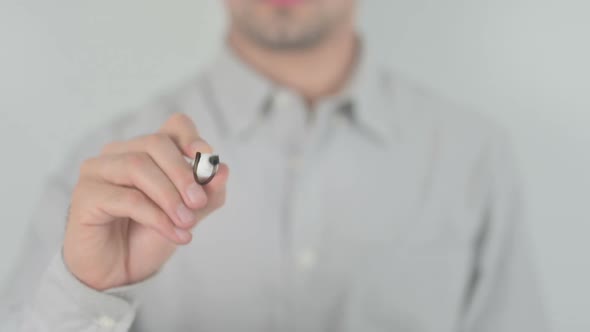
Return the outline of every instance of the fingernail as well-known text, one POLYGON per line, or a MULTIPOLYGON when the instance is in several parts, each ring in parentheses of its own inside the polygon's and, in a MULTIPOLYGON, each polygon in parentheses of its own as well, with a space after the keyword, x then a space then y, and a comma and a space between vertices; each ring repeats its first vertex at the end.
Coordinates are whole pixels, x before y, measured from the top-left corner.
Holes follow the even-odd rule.
POLYGON ((207 142, 203 140, 198 140, 190 144, 190 150, 194 152, 210 153, 211 152, 211 148, 207 142))
POLYGON ((192 183, 188 188, 187 191, 187 195, 189 199, 192 204, 198 204, 204 201, 206 197, 206 195, 202 187, 196 183, 192 183))
POLYGON ((188 225, 192 223, 195 217, 192 211, 187 208, 184 204, 180 204, 177 209, 177 214, 181 222, 188 225))
POLYGON ((191 234, 187 231, 179 228, 175 228, 175 231, 179 239, 184 242, 189 241, 191 237, 191 234))

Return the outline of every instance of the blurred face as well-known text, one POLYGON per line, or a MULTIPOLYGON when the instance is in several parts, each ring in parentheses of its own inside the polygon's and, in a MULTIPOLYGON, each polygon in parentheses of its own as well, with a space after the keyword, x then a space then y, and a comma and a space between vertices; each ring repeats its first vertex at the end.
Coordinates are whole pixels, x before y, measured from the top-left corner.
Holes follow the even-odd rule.
POLYGON ((328 38, 335 32, 351 24, 354 16, 355 0, 226 0, 232 23, 232 27, 251 41, 262 47, 278 50, 286 50, 310 48, 319 44, 324 40, 328 38))

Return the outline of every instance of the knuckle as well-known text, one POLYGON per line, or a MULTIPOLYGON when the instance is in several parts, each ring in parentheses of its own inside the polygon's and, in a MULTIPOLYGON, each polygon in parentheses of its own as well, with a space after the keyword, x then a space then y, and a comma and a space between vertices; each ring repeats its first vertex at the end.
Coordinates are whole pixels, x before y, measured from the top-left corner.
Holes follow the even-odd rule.
POLYGON ((116 151, 120 143, 115 141, 106 144, 103 146, 100 152, 102 154, 108 154, 114 152, 112 151, 116 151))
POLYGON ((73 188, 71 197, 70 206, 75 204, 76 203, 77 203, 80 198, 85 196, 87 192, 87 186, 85 182, 83 181, 79 181, 73 188))
POLYGON ((69 212, 76 211, 90 211, 94 209, 98 203, 95 199, 100 196, 97 194, 99 189, 96 187, 96 183, 92 181, 79 181, 74 188, 70 199, 69 212))
POLYGON ((147 154, 143 153, 130 153, 125 156, 125 160, 127 164, 130 168, 138 169, 142 169, 147 167, 150 162, 150 158, 147 154))
POLYGON ((122 195, 122 200, 133 206, 136 206, 141 205, 145 202, 145 198, 143 193, 142 193, 138 190, 134 189, 130 189, 125 191, 122 195))
POLYGON ((155 133, 153 134, 148 136, 146 140, 149 148, 152 146, 161 146, 169 143, 171 139, 168 135, 161 133, 155 133))
POLYGON ((93 167, 97 160, 97 158, 88 158, 81 163, 79 171, 81 177, 85 177, 92 173, 93 167))
POLYGON ((181 124, 192 121, 189 116, 181 112, 175 112, 170 116, 168 121, 173 124, 181 124))

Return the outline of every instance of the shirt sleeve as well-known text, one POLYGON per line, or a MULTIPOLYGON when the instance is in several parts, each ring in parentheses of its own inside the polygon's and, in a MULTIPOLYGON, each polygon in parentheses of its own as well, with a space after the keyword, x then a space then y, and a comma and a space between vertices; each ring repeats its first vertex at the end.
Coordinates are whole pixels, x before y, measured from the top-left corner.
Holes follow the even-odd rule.
POLYGON ((108 142, 125 140, 154 131, 164 122, 175 109, 172 99, 167 95, 155 99, 137 108, 124 113, 102 126, 95 128, 79 141, 72 145, 71 149, 66 153, 60 166, 45 182, 38 202, 32 212, 16 261, 17 263, 8 279, 0 287, 0 331, 126 331, 134 316, 136 304, 131 299, 131 294, 140 294, 139 288, 153 279, 155 275, 138 284, 127 287, 98 292, 87 287, 75 278, 66 268, 61 257, 61 251, 71 196, 78 178, 80 165, 87 159, 100 153, 101 148, 108 142))
POLYGON ((137 305, 131 298, 131 293, 136 294, 137 290, 151 278, 138 284, 99 292, 86 286, 70 273, 64 263, 61 252, 62 242, 70 196, 70 187, 65 179, 59 176, 53 176, 45 185, 43 194, 25 234, 23 245, 17 260, 18 264, 0 293, 0 331, 128 331, 135 315, 137 305))
POLYGON ((133 316, 134 304, 125 297, 131 289, 120 289, 99 293, 88 288, 71 275, 63 263, 61 252, 71 195, 78 177, 79 168, 84 160, 98 153, 103 145, 110 141, 119 139, 125 135, 122 129, 128 121, 124 119, 109 126, 100 128, 83 139, 67 153, 61 166, 45 182, 38 200, 33 209, 11 274, 0 286, 0 331, 99 331, 106 330, 125 331, 133 316))
POLYGON ((515 164, 514 156, 506 135, 502 133, 493 142, 488 165, 489 169, 490 189, 482 228, 477 249, 477 257, 470 290, 470 296, 466 310, 462 331, 493 332, 511 332, 532 331, 541 332, 549 330, 532 258, 529 254, 530 248, 529 236, 523 217, 523 206, 521 196, 520 179, 515 164))
POLYGON ((63 261, 63 256, 60 251, 52 260, 47 270, 41 280, 38 289, 34 295, 30 304, 25 307, 24 317, 20 330, 25 331, 128 331, 133 321, 137 305, 130 296, 131 290, 140 286, 140 284, 112 289, 100 292, 86 286, 70 273, 63 261))

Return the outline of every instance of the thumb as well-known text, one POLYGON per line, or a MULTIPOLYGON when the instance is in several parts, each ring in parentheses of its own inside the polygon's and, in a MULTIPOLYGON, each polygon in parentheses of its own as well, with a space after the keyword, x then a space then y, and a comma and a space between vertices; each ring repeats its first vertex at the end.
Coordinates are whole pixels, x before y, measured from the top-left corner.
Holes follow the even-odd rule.
POLYGON ((168 135, 175 143, 181 152, 187 157, 191 159, 195 157, 196 152, 208 153, 212 153, 212 149, 206 141, 200 137, 198 130, 190 117, 182 113, 174 113, 162 126, 158 132, 168 135))

